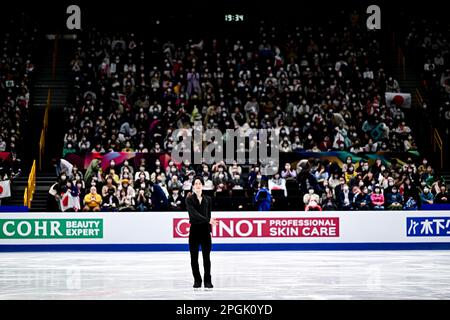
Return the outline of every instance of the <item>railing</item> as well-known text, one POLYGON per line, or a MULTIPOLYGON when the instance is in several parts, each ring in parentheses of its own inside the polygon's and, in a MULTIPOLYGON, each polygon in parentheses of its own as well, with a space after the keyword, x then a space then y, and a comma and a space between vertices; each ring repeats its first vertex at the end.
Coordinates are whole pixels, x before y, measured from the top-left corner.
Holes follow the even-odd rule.
POLYGON ((47 101, 45 111, 44 113, 43 126, 40 137, 39 146, 39 159, 38 163, 39 167, 39 172, 42 168, 42 160, 45 150, 46 135, 48 127, 49 111, 51 103, 52 97, 52 89, 48 89, 48 94, 47 101))
POLYGON ((399 46, 397 49, 397 62, 398 64, 401 68, 401 72, 402 80, 405 80, 406 78, 406 67, 405 56, 403 53, 402 49, 399 46))
POLYGON ((433 149, 435 153, 437 148, 438 148, 440 152, 440 169, 442 169, 444 165, 444 162, 443 157, 444 159, 443 143, 439 133, 437 129, 435 128, 434 127, 433 136, 433 149))
POLYGON ((33 200, 33 196, 35 191, 36 181, 36 160, 34 160, 30 172, 28 180, 28 185, 25 190, 24 195, 24 205, 28 207, 31 207, 31 201, 33 200))
POLYGON ((24 206, 28 206, 28 189, 29 188, 25 187, 23 199, 23 202, 24 206))
POLYGON ((418 88, 416 88, 415 93, 416 100, 418 103, 420 107, 422 107, 424 103, 423 97, 422 96, 418 88))
MULTIPOLYGON (((39 143, 38 166, 39 172, 42 168, 42 163, 45 150, 47 129, 48 129, 50 108, 52 101, 52 89, 49 88, 46 103, 43 120, 43 124, 40 136, 39 143)), ((36 160, 34 160, 29 176, 28 181, 28 185, 25 189, 24 194, 24 205, 30 208, 33 197, 35 191, 36 183, 36 160)), ((55 79, 56 62, 57 56, 58 41, 58 37, 55 38, 53 53, 52 58, 52 79, 55 79)))

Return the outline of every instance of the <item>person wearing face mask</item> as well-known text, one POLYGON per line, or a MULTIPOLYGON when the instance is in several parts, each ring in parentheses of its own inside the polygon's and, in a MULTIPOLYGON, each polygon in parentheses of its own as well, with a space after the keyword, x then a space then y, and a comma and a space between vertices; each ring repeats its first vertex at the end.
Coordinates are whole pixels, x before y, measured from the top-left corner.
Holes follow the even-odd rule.
POLYGON ((310 205, 310 210, 316 210, 313 208, 316 208, 320 201, 320 199, 319 195, 316 194, 314 188, 310 187, 308 190, 308 194, 307 192, 303 197, 303 202, 305 206, 305 211, 310 205))
POLYGON ((171 165, 173 166, 168 166, 166 169, 166 175, 170 180, 173 175, 177 175, 179 174, 178 169, 175 165, 171 165))
POLYGON ((142 183, 136 194, 135 203, 136 210, 143 212, 149 210, 151 206, 151 200, 150 195, 146 187, 145 182, 143 185, 142 183))
POLYGON ((354 195, 347 184, 344 184, 341 190, 338 194, 338 199, 339 209, 342 210, 353 210, 353 203, 354 195))
POLYGON ((285 171, 284 169, 281 173, 281 177, 287 180, 295 180, 297 176, 297 172, 295 170, 291 169, 291 165, 290 163, 286 163, 285 166, 285 171))
POLYGON ((425 186, 423 190, 420 194, 421 205, 428 204, 433 204, 434 202, 434 195, 431 193, 429 188, 427 187, 429 186, 425 186))
POLYGON ((84 178, 83 174, 78 168, 76 165, 73 165, 72 170, 72 179, 77 180, 84 180, 84 178))
POLYGON ((386 198, 386 203, 387 209, 392 210, 402 210, 403 208, 403 202, 404 204, 403 196, 398 192, 398 188, 394 185, 391 190, 391 192, 387 193, 386 198))
POLYGON ((171 192, 170 196, 168 200, 169 206, 169 210, 174 211, 181 211, 185 209, 185 199, 181 196, 179 188, 173 188, 171 191, 171 192))
POLYGON ((203 178, 203 190, 214 190, 214 184, 212 180, 210 178, 208 173, 204 172, 202 176, 203 178))
POLYGON ((370 210, 371 198, 370 200, 369 190, 367 186, 365 186, 362 188, 362 192, 355 197, 355 205, 357 210, 370 210))
POLYGON ((66 155, 70 154, 78 152, 77 151, 75 147, 75 144, 71 142, 68 142, 63 149, 62 155, 63 159, 66 155))
POLYGON ((168 208, 168 198, 165 191, 163 189, 161 185, 162 181, 160 175, 158 175, 155 182, 151 184, 152 193, 151 194, 151 199, 154 211, 166 211, 168 208))
POLYGON ((182 189, 183 183, 179 180, 178 175, 172 175, 170 179, 167 184, 168 186, 169 191, 175 189, 182 189))
POLYGON ((353 165, 349 165, 344 175, 345 181, 348 185, 349 184, 351 180, 355 178, 357 176, 357 172, 355 172, 355 169, 353 165))
POLYGON ((134 174, 134 170, 132 166, 130 164, 128 160, 125 160, 122 167, 121 167, 120 171, 120 175, 122 176, 124 172, 125 169, 128 169, 128 174, 129 172, 130 176, 133 176, 134 174))
POLYGON ((230 182, 230 189, 235 190, 242 190, 243 188, 243 181, 240 175, 241 174, 235 173, 233 176, 232 180, 230 182))
POLYGON ((384 195, 383 195, 380 187, 378 186, 376 186, 374 191, 371 195, 370 197, 371 199, 371 205, 374 211, 375 210, 384 210, 384 205, 385 199, 384 195))
POLYGON ((113 177, 111 175, 107 175, 105 179, 106 180, 106 184, 104 184, 101 190, 101 193, 102 197, 106 197, 107 196, 110 189, 113 189, 115 192, 117 189, 116 184, 120 181, 115 181, 113 177))
POLYGON ((384 188, 385 192, 385 194, 387 194, 391 193, 393 186, 394 188, 395 182, 393 177, 388 177, 387 179, 383 179, 382 187, 384 188))
POLYGON ((140 175, 143 174, 144 174, 145 178, 145 180, 150 180, 150 175, 148 171, 146 169, 144 165, 140 165, 139 170, 135 173, 134 178, 135 181, 138 181, 140 179, 140 175))
POLYGON ((424 158, 421 165, 419 166, 417 170, 419 175, 422 176, 422 174, 424 174, 427 170, 428 162, 426 158, 424 158))
POLYGON ((61 187, 60 201, 60 205, 61 211, 66 212, 76 212, 80 210, 81 209, 80 204, 79 192, 77 187, 69 180, 67 180, 66 183, 62 189, 61 187))
POLYGON ((434 203, 439 204, 448 204, 450 203, 449 199, 450 201, 449 195, 447 191, 447 187, 443 184, 441 184, 439 188, 439 192, 436 195, 435 200, 434 198, 434 203))
POLYGON ((102 211, 113 212, 118 211, 119 207, 119 200, 116 195, 116 190, 115 188, 111 188, 107 190, 106 194, 103 198, 102 209, 102 211))

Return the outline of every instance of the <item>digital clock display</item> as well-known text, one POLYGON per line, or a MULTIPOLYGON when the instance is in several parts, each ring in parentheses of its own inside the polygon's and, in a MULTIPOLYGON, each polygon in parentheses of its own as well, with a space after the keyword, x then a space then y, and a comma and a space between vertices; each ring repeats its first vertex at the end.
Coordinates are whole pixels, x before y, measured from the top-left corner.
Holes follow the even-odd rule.
POLYGON ((226 14, 225 17, 225 21, 230 22, 234 21, 235 22, 240 22, 244 21, 244 15, 240 14, 226 14))

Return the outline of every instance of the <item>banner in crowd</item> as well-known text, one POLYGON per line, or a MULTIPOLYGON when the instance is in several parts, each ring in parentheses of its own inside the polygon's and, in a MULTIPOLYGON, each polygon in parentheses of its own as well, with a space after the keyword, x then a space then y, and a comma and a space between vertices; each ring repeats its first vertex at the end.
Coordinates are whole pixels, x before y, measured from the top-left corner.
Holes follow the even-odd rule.
POLYGON ((6 180, 4 181, 0 181, 0 198, 6 198, 11 196, 11 193, 10 180, 6 180))
POLYGON ((5 160, 9 160, 11 155, 11 153, 9 152, 0 152, 0 159, 5 160))
MULTIPOLYGON (((411 212, 404 211, 330 212, 281 212, 213 212, 212 216, 218 219, 218 226, 212 226, 213 250, 294 250, 391 249, 450 249, 450 211, 425 211, 411 212)), ((188 239, 190 226, 188 214, 184 212, 172 212, 62 213, 3 213, 0 218, 0 251, 43 250, 68 250, 107 251, 111 250, 132 251, 184 251, 188 249, 188 239)))
POLYGON ((407 93, 400 93, 386 92, 385 95, 386 105, 389 107, 393 107, 395 106, 403 108, 411 108, 411 94, 407 93))
POLYGON ((166 166, 170 159, 170 156, 166 154, 157 154, 130 152, 111 152, 102 154, 94 152, 93 153, 79 154, 74 154, 76 153, 66 155, 65 159, 71 163, 81 169, 87 169, 93 160, 97 159, 101 160, 101 167, 104 171, 108 167, 112 159, 117 165, 121 165, 125 160, 129 160, 130 164, 137 168, 139 165, 141 159, 145 159, 147 163, 151 163, 150 159, 151 160, 155 161, 157 158, 161 160, 162 165, 166 166))
MULTIPOLYGON (((303 159, 316 159, 333 161, 342 167, 343 164, 348 156, 351 156, 354 163, 364 159, 373 165, 376 159, 381 159, 384 165, 390 165, 394 159, 399 165, 404 165, 409 157, 416 162, 420 160, 419 158, 420 154, 416 151, 398 152, 360 153, 356 154, 344 151, 320 152, 318 153, 300 151, 296 152, 280 153, 280 164, 287 162, 294 163, 303 159)), ((129 152, 111 152, 103 154, 98 153, 76 154, 69 154, 64 158, 72 164, 82 169, 86 170, 94 159, 100 159, 102 169, 105 170, 109 165, 111 160, 115 161, 116 165, 120 165, 127 159, 136 169, 139 165, 141 159, 145 159, 147 164, 151 164, 158 158, 161 162, 163 168, 166 168, 171 158, 169 154, 162 153, 158 154, 129 152)))
POLYGON ((72 195, 69 190, 66 193, 62 195, 59 201, 61 211, 65 211, 71 209, 77 211, 81 209, 80 204, 80 200, 78 196, 76 197, 72 196, 72 195))
POLYGON ((341 167, 346 161, 347 157, 352 157, 353 163, 363 160, 368 161, 371 166, 378 159, 380 159, 384 165, 392 165, 395 160, 401 166, 406 164, 409 157, 416 163, 419 161, 420 154, 416 151, 401 152, 388 152, 366 153, 360 153, 356 154, 344 151, 334 151, 330 152, 322 152, 318 153, 310 152, 281 153, 280 154, 280 163, 289 162, 293 164, 302 159, 319 159, 322 161, 327 160, 336 163, 341 167))

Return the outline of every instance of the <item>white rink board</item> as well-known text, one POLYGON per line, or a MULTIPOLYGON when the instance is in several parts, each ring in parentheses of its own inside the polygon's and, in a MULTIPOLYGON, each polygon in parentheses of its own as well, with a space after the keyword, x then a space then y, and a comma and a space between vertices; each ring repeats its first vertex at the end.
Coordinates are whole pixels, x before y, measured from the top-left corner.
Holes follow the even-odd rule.
MULTIPOLYGON (((229 250, 233 250, 233 244, 237 250, 242 250, 242 245, 251 245, 252 250, 267 249, 264 245, 288 245, 303 244, 307 245, 318 244, 395 244, 434 243, 450 247, 450 212, 442 211, 423 211, 407 212, 403 211, 331 212, 295 212, 213 212, 212 216, 218 218, 220 222, 213 232, 213 243, 220 251, 221 245, 230 245, 229 250)), ((50 245, 107 245, 113 250, 115 245, 130 245, 122 248, 133 250, 133 245, 154 245, 150 250, 165 250, 160 245, 166 245, 169 250, 186 250, 189 225, 187 212, 133 212, 119 213, 5 213, 0 216, 0 251, 16 251, 14 245, 45 245, 51 251, 50 245)), ((82 250, 89 250, 89 246, 85 246, 82 250)), ((97 246, 95 250, 102 250, 97 246)))

